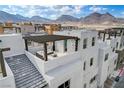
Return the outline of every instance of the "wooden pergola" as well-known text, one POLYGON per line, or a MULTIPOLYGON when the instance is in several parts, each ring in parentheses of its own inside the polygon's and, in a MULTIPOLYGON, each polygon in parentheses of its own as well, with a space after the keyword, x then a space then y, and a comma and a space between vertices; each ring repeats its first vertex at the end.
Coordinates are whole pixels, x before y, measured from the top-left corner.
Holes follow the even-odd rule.
POLYGON ((42 43, 44 46, 44 60, 47 61, 48 59, 47 54, 48 56, 47 49, 47 42, 53 42, 53 51, 55 51, 55 41, 66 40, 70 39, 74 39, 75 41, 75 51, 79 50, 78 49, 78 42, 79 38, 77 37, 70 36, 56 35, 44 35, 40 36, 33 36, 23 37, 25 41, 25 48, 28 52, 28 41, 34 41, 32 42, 42 43))
POLYGON ((122 32, 123 32, 124 28, 118 28, 120 27, 116 28, 111 28, 100 31, 99 30, 98 36, 99 34, 99 38, 101 33, 103 34, 103 41, 105 41, 105 37, 107 33, 108 35, 108 39, 110 39, 112 35, 113 36, 116 38, 117 36, 121 36, 122 32))
POLYGON ((21 33, 21 28, 20 27, 12 26, 3 26, 3 29, 8 28, 9 29, 13 28, 11 29, 15 28, 17 34, 18 29, 21 33))

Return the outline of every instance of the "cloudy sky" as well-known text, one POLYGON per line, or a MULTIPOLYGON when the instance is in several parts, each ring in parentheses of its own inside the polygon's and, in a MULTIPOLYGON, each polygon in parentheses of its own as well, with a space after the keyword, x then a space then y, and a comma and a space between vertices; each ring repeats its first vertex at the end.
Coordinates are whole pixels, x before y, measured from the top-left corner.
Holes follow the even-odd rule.
POLYGON ((82 17, 83 17, 93 12, 105 13, 108 12, 117 17, 124 17, 124 6, 116 5, 107 5, 101 6, 103 5, 99 6, 101 5, 97 6, 87 5, 88 6, 84 5, 59 5, 49 6, 45 5, 47 6, 31 5, 17 5, 19 6, 13 5, 0 5, 0 10, 3 11, 13 14, 19 14, 26 17, 39 16, 46 18, 53 19, 55 19, 60 16, 64 14, 67 15, 71 15, 79 18, 82 17))

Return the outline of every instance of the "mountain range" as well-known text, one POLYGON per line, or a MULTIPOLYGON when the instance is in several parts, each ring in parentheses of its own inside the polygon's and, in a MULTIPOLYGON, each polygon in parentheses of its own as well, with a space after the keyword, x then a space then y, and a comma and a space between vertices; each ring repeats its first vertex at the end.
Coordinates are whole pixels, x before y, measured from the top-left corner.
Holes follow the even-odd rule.
POLYGON ((5 22, 9 21, 16 22, 28 21, 33 22, 39 22, 43 23, 56 22, 60 23, 67 22, 73 22, 71 23, 76 22, 80 23, 78 22, 85 24, 105 24, 120 23, 124 23, 124 18, 117 18, 112 15, 111 14, 107 12, 108 13, 101 14, 96 12, 92 13, 87 16, 79 18, 74 17, 70 15, 62 15, 55 20, 52 20, 38 16, 32 16, 31 18, 22 16, 23 15, 15 14, 17 15, 12 14, 2 11, 0 11, 0 22, 5 22))

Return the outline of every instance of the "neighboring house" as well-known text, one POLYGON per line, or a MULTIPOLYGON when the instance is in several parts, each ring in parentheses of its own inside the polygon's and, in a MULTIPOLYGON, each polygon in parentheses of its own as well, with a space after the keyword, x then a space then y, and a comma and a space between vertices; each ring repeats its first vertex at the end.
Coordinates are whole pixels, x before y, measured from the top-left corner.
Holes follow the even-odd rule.
POLYGON ((61 24, 42 24, 43 30, 49 34, 49 35, 53 35, 54 32, 62 30, 61 29, 61 24))
POLYGON ((35 27, 31 24, 33 23, 23 23, 25 24, 20 24, 21 32, 23 34, 30 32, 35 32, 35 27))

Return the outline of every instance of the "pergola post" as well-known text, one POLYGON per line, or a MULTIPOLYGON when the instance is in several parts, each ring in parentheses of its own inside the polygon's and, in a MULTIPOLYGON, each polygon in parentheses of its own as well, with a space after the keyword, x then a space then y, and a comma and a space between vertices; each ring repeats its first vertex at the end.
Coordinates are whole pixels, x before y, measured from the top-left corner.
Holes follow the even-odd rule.
POLYGON ((109 31, 108 35, 108 39, 112 38, 111 37, 111 33, 109 31))
POLYGON ((105 40, 105 38, 106 32, 104 32, 103 39, 104 42, 105 40))
POLYGON ((116 32, 115 30, 114 36, 116 39, 116 32))
POLYGON ((55 41, 53 41, 53 51, 55 51, 55 41))
POLYGON ((5 51, 9 51, 11 49, 9 48, 3 48, 5 49, 0 49, 0 64, 3 76, 4 77, 8 76, 7 75, 5 65, 3 55, 3 53, 1 52, 5 51))
POLYGON ((44 60, 47 61, 48 60, 47 53, 47 43, 45 41, 44 46, 44 60))
POLYGON ((21 28, 19 28, 20 34, 21 32, 21 28))
POLYGON ((0 48, 0 60, 1 68, 3 76, 4 77, 8 76, 7 75, 4 62, 2 50, 0 48))
POLYGON ((75 42, 75 51, 78 51, 78 39, 76 39, 75 42))
POLYGON ((98 38, 100 38, 100 36, 101 32, 98 32, 98 38))
POLYGON ((29 40, 25 39, 25 48, 27 52, 28 50, 28 41, 29 40))
POLYGON ((17 32, 17 28, 15 26, 16 34, 17 32))

